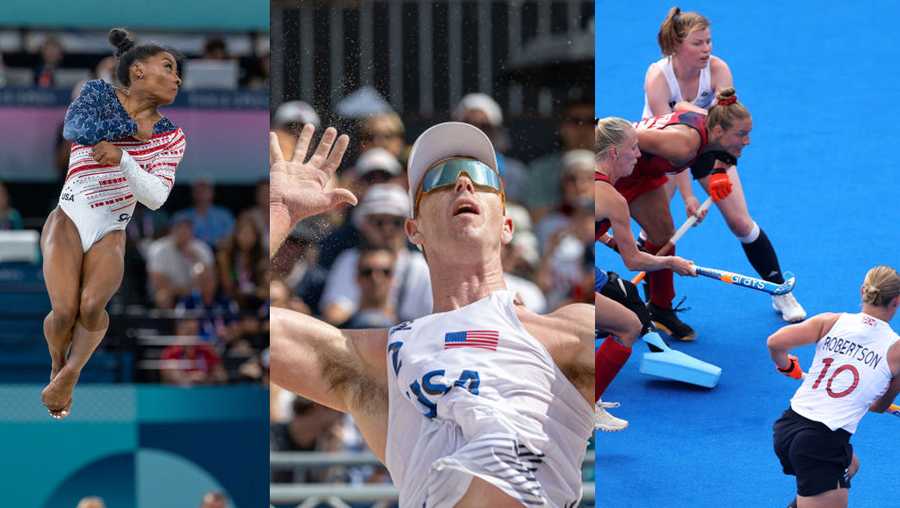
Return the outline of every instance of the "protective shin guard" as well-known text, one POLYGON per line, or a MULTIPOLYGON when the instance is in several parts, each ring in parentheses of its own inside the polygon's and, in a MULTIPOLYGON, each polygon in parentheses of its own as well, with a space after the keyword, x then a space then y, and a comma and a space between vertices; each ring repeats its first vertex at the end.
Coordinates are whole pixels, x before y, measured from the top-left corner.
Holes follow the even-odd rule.
POLYGON ((779 262, 773 246, 764 231, 760 229, 758 237, 753 241, 749 243, 741 243, 743 249, 749 261, 760 277, 767 281, 779 284, 784 282, 779 262))
POLYGON ((595 352, 595 402, 596 402, 627 361, 631 354, 633 348, 622 345, 617 342, 609 335, 595 352))
MULTIPOLYGON (((658 307, 664 309, 671 309, 673 300, 675 296, 673 271, 665 269, 647 273, 647 280, 650 294, 649 301, 658 307)), ((646 245, 648 252, 654 253, 658 251, 661 247, 648 242, 646 245)), ((668 255, 675 255, 675 249, 673 246, 668 255)))

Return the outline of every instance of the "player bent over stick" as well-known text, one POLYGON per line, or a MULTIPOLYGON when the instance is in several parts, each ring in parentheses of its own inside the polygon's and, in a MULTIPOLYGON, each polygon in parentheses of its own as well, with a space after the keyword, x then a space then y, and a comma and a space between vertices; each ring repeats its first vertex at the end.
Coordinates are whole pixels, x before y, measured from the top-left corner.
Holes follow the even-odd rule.
MULTIPOLYGON (((581 498, 581 466, 592 430, 593 306, 573 303, 543 317, 528 311, 504 286, 500 252, 512 237, 512 220, 504 214, 504 194, 493 146, 481 130, 466 124, 452 122, 436 125, 421 135, 412 148, 408 168, 411 217, 404 226, 409 238, 425 252, 430 271, 435 313, 385 330, 341 330, 308 316, 283 309, 272 309, 272 377, 276 384, 353 416, 372 451, 386 465, 399 491, 401 507, 575 506, 581 498)), ((273 135, 270 202, 272 237, 277 247, 297 221, 355 199, 347 190, 325 191, 350 139, 328 128, 310 161, 303 162, 315 129, 308 125, 301 131, 292 160, 285 160, 273 135)))
MULTIPOLYGON (((596 234, 599 240, 611 227, 614 234, 615 247, 629 269, 651 271, 665 269, 673 270, 682 275, 695 275, 692 262, 676 256, 656 256, 638 250, 630 228, 630 215, 627 201, 614 187, 616 181, 631 174, 640 156, 637 133, 634 127, 622 118, 608 117, 599 120, 595 129, 596 153, 595 186, 595 218, 597 222, 596 234)), ((646 329, 650 321, 650 317, 642 302, 629 302, 626 297, 627 287, 613 293, 618 298, 614 301, 599 293, 606 283, 606 274, 597 269, 595 284, 598 327, 614 335, 607 337, 595 353, 596 376, 595 395, 599 398, 630 357, 632 345, 646 329), (631 331, 618 323, 623 320, 631 321, 631 331), (624 334, 616 332, 616 328, 626 330, 624 334), (629 312, 616 301, 628 306, 629 312), (631 333, 636 325, 637 333, 631 333)), ((609 431, 622 429, 627 425, 627 421, 608 415, 602 402, 597 409, 599 429, 609 431)))
POLYGON ((768 347, 778 370, 789 377, 804 380, 790 401, 790 407, 774 425, 774 448, 786 474, 796 476, 797 496, 790 506, 802 508, 839 508, 847 506, 851 478, 859 468, 859 462, 849 442, 866 411, 885 412, 900 391, 900 337, 888 326, 900 305, 900 276, 892 267, 878 266, 868 271, 861 289, 862 313, 822 313, 801 324, 784 327, 768 338, 768 347), (816 353, 805 379, 796 357, 787 353, 794 348, 816 342, 816 353))
POLYGON ((88 81, 66 113, 63 134, 72 144, 68 170, 58 207, 51 212, 44 225, 41 236, 44 275, 52 309, 44 321, 44 332, 52 362, 50 383, 42 390, 42 401, 52 417, 60 420, 70 413, 74 388, 83 369, 105 335, 110 323, 105 307, 121 284, 124 271, 125 229, 138 202, 154 210, 163 205, 173 185, 176 169, 183 156, 186 142, 184 132, 159 113, 158 108, 174 101, 181 83, 176 52, 154 44, 137 45, 123 29, 112 29, 108 38, 117 49, 117 78, 124 88, 114 87, 101 80, 88 81))

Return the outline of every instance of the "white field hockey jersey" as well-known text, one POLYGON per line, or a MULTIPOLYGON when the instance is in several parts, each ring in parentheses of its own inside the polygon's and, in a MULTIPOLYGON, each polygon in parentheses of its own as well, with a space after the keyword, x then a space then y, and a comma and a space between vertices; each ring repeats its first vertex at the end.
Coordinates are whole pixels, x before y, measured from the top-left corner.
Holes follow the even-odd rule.
POLYGON ((453 506, 463 495, 473 475, 491 483, 527 506, 576 507, 582 495, 581 467, 592 430, 592 407, 561 372, 544 346, 527 332, 516 314, 513 293, 504 289, 460 309, 430 315, 392 327, 388 336, 389 416, 386 465, 400 494, 400 507, 437 508, 453 506))
POLYGON ((852 434, 872 403, 886 392, 893 376, 888 363, 887 354, 892 344, 900 339, 887 323, 863 313, 849 314, 844 312, 826 336, 818 341, 813 362, 804 381, 791 400, 791 408, 797 413, 809 419, 823 423, 831 430, 842 428, 852 434))
MULTIPOLYGON (((650 67, 656 66, 661 70, 666 80, 670 94, 669 101, 670 108, 674 106, 676 103, 684 100, 684 98, 676 77, 672 66, 671 57, 664 57, 658 61, 651 64, 650 67)), ((713 104, 715 100, 715 94, 711 84, 711 77, 710 62, 708 61, 706 66, 701 70, 697 94, 692 103, 697 106, 708 110, 713 104)), ((642 115, 642 118, 647 118, 655 116, 650 109, 648 98, 645 92, 645 102, 642 115)))

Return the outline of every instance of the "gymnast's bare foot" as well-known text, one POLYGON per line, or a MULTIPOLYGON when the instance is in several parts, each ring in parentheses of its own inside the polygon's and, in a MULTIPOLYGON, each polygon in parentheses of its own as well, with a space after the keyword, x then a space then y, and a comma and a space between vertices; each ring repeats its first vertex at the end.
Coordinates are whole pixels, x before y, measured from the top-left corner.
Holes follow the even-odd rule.
POLYGON ((42 402, 47 408, 51 416, 56 419, 61 419, 66 417, 70 413, 72 402, 72 394, 79 377, 79 372, 72 368, 66 368, 65 366, 60 369, 47 386, 43 389, 41 394, 42 402))

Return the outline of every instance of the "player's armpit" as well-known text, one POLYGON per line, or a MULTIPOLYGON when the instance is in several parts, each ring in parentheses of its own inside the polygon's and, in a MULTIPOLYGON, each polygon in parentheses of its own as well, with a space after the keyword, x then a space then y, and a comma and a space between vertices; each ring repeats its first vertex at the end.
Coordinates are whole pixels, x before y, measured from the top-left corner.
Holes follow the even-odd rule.
POLYGON ((305 397, 343 412, 377 412, 382 409, 376 405, 386 403, 386 330, 341 330, 329 324, 309 316, 285 309, 273 308, 271 316, 271 378, 273 383, 305 397))
POLYGON ((594 343, 595 311, 593 305, 578 303, 564 306, 545 316, 532 315, 523 319, 523 323, 531 334, 540 340, 548 350, 559 368, 588 401, 593 404, 594 357, 593 353, 594 343))

